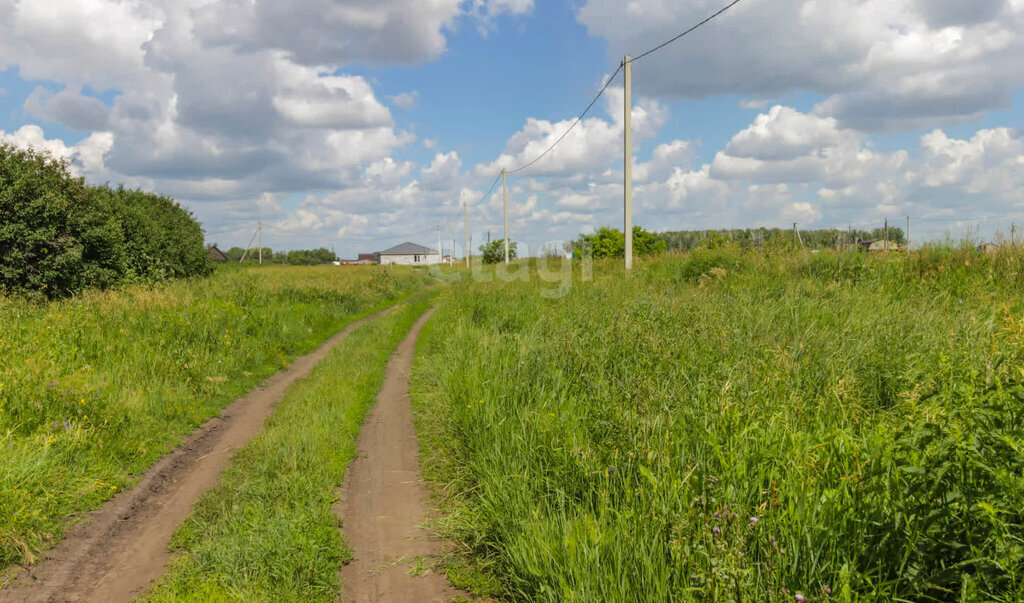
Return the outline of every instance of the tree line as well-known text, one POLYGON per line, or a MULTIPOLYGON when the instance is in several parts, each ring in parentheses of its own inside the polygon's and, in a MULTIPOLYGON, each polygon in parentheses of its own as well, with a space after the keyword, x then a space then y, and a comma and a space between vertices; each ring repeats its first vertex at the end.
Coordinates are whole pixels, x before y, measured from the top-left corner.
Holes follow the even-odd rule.
MULTIPOLYGON (((701 247, 717 247, 728 243, 747 249, 760 248, 785 247, 795 245, 815 249, 837 249, 867 241, 886 238, 886 228, 877 228, 872 230, 850 229, 830 229, 798 230, 798 236, 790 229, 768 228, 755 228, 753 229, 732 229, 669 231, 656 234, 658 238, 665 242, 667 249, 671 251, 685 251, 701 247)), ((905 244, 905 234, 902 228, 890 226, 888 230, 889 240, 901 245, 905 244)))
POLYGON ((209 275, 214 268, 207 257, 202 228, 192 214, 169 197, 123 187, 87 186, 83 178, 73 176, 68 162, 54 158, 49 154, 0 142, 0 292, 21 294, 31 298, 53 299, 71 296, 87 288, 105 288, 137 282, 161 282, 169 279, 209 275))
MULTIPOLYGON (((274 251, 268 247, 262 247, 262 260, 264 264, 309 265, 314 265, 330 263, 338 261, 338 256, 331 250, 324 248, 306 250, 274 251)), ((231 262, 240 262, 245 256, 245 263, 258 262, 260 257, 260 248, 252 248, 246 253, 244 249, 236 246, 231 248, 224 252, 231 262)))

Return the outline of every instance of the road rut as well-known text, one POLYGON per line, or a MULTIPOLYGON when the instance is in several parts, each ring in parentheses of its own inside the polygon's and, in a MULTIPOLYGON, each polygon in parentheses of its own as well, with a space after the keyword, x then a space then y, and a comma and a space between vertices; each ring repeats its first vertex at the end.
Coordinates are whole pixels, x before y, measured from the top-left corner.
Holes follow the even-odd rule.
POLYGON ((0 591, 0 602, 98 601, 111 602, 131 600, 147 589, 162 575, 171 556, 167 548, 172 535, 191 512, 193 504, 201 494, 216 485, 223 471, 229 466, 232 453, 244 446, 259 433, 290 385, 309 374, 317 364, 357 326, 386 312, 389 308, 352 323, 310 354, 296 359, 288 368, 277 373, 248 394, 227 406, 220 415, 207 421, 177 448, 156 462, 133 488, 120 493, 69 530, 60 544, 46 554, 43 563, 21 570, 10 585, 0 591))
POLYGON ((419 444, 413 424, 408 389, 416 342, 420 331, 431 315, 431 311, 420 318, 389 361, 377 404, 366 421, 358 441, 358 455, 347 471, 342 497, 335 509, 343 523, 343 531, 357 559, 342 569, 343 601, 367 602, 390 601, 400 602, 445 601, 455 598, 469 599, 468 595, 451 587, 444 576, 434 570, 443 543, 421 527, 429 517, 428 495, 419 466, 419 444))

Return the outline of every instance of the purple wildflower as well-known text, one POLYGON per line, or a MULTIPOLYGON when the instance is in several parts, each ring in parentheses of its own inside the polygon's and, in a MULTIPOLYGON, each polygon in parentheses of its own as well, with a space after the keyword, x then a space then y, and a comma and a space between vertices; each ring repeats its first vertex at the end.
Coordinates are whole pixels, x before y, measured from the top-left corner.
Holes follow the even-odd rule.
POLYGON ((720 535, 721 531, 721 530, 718 526, 714 526, 712 530, 715 535, 720 535))
POLYGON ((759 518, 755 516, 751 516, 753 517, 750 517, 750 526, 753 526, 757 524, 759 520, 759 518))
POLYGON ((795 596, 795 600, 802 603, 803 602, 807 600, 806 596, 800 593, 796 593, 795 596))

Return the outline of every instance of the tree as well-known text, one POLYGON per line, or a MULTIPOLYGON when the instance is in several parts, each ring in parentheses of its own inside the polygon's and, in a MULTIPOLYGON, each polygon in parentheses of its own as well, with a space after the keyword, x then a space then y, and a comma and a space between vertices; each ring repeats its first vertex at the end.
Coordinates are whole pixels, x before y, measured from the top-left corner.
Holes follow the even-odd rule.
MULTIPOLYGON (((597 232, 590 234, 581 234, 574 245, 574 256, 579 257, 589 255, 595 258, 617 257, 621 258, 625 256, 625 238, 623 233, 617 229, 602 226, 597 232)), ((664 252, 667 247, 665 242, 657 235, 646 230, 639 226, 633 226, 633 256, 649 256, 664 252)))
MULTIPOLYGON (((504 239, 497 239, 479 247, 483 255, 483 262, 486 264, 493 264, 503 262, 505 257, 504 250, 504 239)), ((509 255, 510 259, 515 259, 517 251, 516 249, 517 245, 513 240, 509 246, 509 255)))
POLYGON ((203 241, 202 229, 191 214, 168 198, 140 191, 86 186, 84 180, 71 175, 68 162, 31 149, 21 149, 7 143, 0 143, 0 289, 50 299, 73 295, 88 287, 104 288, 139 280, 152 281, 209 274, 212 269, 203 241))

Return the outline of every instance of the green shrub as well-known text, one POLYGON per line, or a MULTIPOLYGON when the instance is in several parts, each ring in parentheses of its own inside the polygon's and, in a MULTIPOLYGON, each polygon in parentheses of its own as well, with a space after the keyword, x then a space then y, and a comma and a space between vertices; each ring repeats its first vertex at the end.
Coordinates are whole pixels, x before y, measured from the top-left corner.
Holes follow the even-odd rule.
MULTIPOLYGON (((496 264, 504 261, 504 239, 497 239, 479 247, 483 255, 483 262, 486 264, 496 264)), ((510 260, 516 258, 517 252, 517 246, 514 241, 509 243, 509 256, 510 260)))
POLYGON ((17 148, 0 142, 0 289, 32 297, 55 299, 73 295, 87 288, 105 288, 140 280, 154 282, 174 278, 207 275, 213 270, 204 249, 202 229, 191 214, 169 198, 137 190, 90 187, 70 173, 68 163, 36 151, 17 148))

